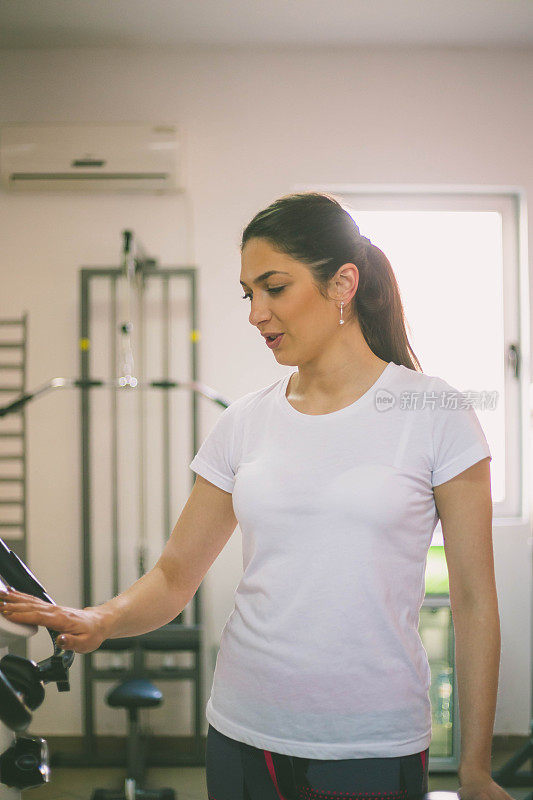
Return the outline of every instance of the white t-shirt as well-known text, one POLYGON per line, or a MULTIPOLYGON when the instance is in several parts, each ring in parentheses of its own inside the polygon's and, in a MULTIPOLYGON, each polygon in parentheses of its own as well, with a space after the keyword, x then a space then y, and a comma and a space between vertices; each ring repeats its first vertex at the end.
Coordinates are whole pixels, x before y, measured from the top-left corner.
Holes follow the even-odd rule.
POLYGON ((432 489, 491 454, 473 405, 464 404, 462 394, 442 379, 390 362, 372 387, 353 404, 328 414, 312 415, 297 411, 284 395, 291 373, 268 386, 242 396, 223 411, 189 467, 233 496, 233 506, 242 533, 244 573, 235 593, 235 606, 223 630, 206 718, 222 734, 261 749, 318 760, 405 756, 428 748, 431 739, 430 668, 418 631, 420 608, 424 599, 426 558, 438 517, 432 489))

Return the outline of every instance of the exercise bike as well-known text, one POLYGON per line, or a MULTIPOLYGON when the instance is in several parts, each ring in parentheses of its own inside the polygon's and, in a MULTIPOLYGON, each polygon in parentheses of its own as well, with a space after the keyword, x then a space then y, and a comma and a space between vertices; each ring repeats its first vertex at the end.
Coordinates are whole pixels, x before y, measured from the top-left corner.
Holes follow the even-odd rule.
MULTIPOLYGON (((45 684, 55 682, 59 692, 70 691, 68 671, 74 660, 74 651, 63 651, 57 642, 58 632, 48 629, 53 645, 53 656, 38 662, 7 652, 14 641, 29 638, 37 632, 38 626, 16 623, 0 615, 0 800, 19 800, 21 791, 39 786, 50 781, 49 750, 45 739, 24 734, 32 719, 32 712, 43 703, 45 695, 45 684)), ((162 701, 162 694, 146 680, 130 680, 115 688, 108 696, 108 704, 128 709, 130 720, 130 734, 128 738, 128 772, 123 790, 96 789, 91 796, 94 800, 176 800, 176 793, 170 788, 150 790, 141 786, 144 770, 144 755, 137 724, 137 712, 139 708, 160 705, 162 701)), ((5 590, 7 586, 55 605, 52 599, 30 570, 12 550, 0 538, 0 588, 5 590)))
MULTIPOLYGON (((37 626, 15 623, 1 616, 0 621, 0 800, 18 800, 21 790, 38 787, 50 780, 50 772, 48 747, 45 739, 24 734, 32 719, 32 712, 42 704, 45 696, 45 684, 55 682, 59 692, 70 691, 68 671, 74 659, 74 651, 63 651, 57 643, 58 632, 48 630, 53 644, 53 655, 39 663, 8 652, 9 647, 14 641, 29 638, 37 632, 37 626)), ((3 590, 10 585, 13 589, 32 595, 50 603, 55 603, 28 568, 0 538, 0 585, 3 590)))

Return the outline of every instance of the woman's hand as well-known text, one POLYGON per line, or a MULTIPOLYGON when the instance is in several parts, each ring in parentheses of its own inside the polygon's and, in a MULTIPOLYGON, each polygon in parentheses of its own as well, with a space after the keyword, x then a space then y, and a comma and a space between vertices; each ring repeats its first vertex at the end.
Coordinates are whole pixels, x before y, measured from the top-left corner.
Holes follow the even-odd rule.
POLYGON ((28 594, 11 589, 7 591, 0 591, 0 614, 15 623, 40 625, 62 634, 58 639, 58 643, 63 650, 71 650, 78 653, 88 653, 97 649, 106 637, 104 619, 97 607, 80 609, 65 607, 54 605, 28 594))
POLYGON ((468 772, 460 776, 460 786, 458 790, 458 794, 461 800, 513 800, 513 798, 501 787, 494 781, 489 773, 481 771, 479 772, 468 772))

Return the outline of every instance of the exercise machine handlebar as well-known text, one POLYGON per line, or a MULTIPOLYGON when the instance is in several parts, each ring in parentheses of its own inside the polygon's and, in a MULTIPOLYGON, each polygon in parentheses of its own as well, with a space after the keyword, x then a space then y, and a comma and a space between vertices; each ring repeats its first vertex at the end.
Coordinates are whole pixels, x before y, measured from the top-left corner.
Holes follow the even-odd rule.
POLYGON ((0 418, 19 411, 29 402, 37 397, 55 389, 64 388, 90 389, 95 388, 111 388, 119 390, 130 389, 158 389, 167 390, 180 388, 194 391, 209 399, 225 408, 230 405, 230 401, 223 397, 215 390, 203 383, 196 381, 177 381, 164 379, 148 381, 139 381, 134 376, 126 376, 111 380, 87 380, 61 377, 53 378, 35 390, 22 394, 6 405, 0 408, 0 418))

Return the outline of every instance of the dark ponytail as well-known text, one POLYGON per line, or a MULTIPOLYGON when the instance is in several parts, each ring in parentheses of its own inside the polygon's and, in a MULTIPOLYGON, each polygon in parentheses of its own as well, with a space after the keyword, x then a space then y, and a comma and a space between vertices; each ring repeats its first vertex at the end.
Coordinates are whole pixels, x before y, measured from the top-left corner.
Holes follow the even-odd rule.
POLYGON ((383 252, 362 235, 353 219, 335 198, 329 195, 310 192, 283 196, 255 215, 243 231, 241 245, 241 253, 248 240, 255 237, 265 239, 276 249, 308 265, 318 291, 328 298, 327 288, 332 278, 343 263, 355 263, 359 272, 359 282, 351 307, 352 314, 358 321, 363 335, 371 351, 378 357, 388 362, 392 361, 417 371, 422 371, 420 364, 408 341, 403 306, 397 281, 389 261, 383 252))

